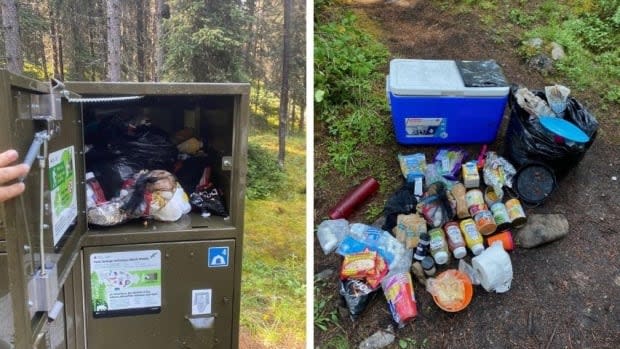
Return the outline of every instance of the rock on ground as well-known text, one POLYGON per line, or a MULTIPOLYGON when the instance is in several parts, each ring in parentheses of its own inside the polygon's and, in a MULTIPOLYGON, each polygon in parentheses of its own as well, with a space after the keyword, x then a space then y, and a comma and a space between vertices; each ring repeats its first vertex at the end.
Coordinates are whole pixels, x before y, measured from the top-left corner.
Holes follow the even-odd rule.
POLYGON ((524 44, 531 47, 535 49, 541 49, 543 44, 543 40, 540 38, 533 38, 528 40, 524 43, 524 44))
POLYGON ((526 248, 531 248, 539 246, 543 244, 563 238, 568 234, 569 228, 568 220, 566 218, 563 214, 533 214, 528 217, 527 224, 517 232, 515 240, 518 246, 526 248))
POLYGON ((557 43, 553 42, 551 44, 551 56, 553 60, 559 60, 563 59, 566 55, 564 50, 562 46, 557 43))
POLYGON ((329 269, 325 269, 315 275, 315 280, 318 281, 328 280, 332 278, 336 273, 334 269, 333 269, 327 268, 329 269))
POLYGON ((528 66, 533 69, 537 70, 542 73, 545 74, 551 73, 553 70, 553 63, 552 59, 547 56, 543 54, 540 54, 533 57, 528 60, 528 66))
POLYGON ((378 349, 383 348, 391 344, 395 341, 395 336, 391 331, 380 330, 375 333, 360 343, 358 349, 378 349))

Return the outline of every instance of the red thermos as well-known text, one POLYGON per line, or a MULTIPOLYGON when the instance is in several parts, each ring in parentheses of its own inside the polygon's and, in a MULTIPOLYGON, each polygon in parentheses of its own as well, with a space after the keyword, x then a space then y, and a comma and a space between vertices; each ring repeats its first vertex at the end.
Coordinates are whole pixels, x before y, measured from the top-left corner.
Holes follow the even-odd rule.
POLYGON ((379 184, 373 177, 368 177, 355 188, 341 199, 339 203, 329 211, 328 215, 330 219, 348 218, 356 207, 362 204, 362 203, 379 189, 379 184))

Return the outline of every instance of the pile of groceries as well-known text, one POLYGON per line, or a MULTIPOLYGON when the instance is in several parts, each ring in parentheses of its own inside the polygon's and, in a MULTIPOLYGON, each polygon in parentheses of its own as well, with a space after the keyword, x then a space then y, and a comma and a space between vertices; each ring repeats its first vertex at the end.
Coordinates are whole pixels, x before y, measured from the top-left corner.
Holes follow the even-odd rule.
MULTIPOLYGON (((380 227, 348 222, 343 214, 352 210, 342 207, 343 201, 330 212, 330 218, 318 225, 317 236, 324 254, 336 253, 342 256, 340 272, 340 293, 346 301, 352 319, 358 318, 372 298, 381 290, 385 296, 394 321, 401 327, 418 315, 414 290, 424 289, 430 293, 436 305, 444 311, 457 312, 467 307, 473 296, 474 285, 480 285, 488 292, 504 293, 510 289, 513 275, 511 258, 508 253, 514 249, 512 230, 526 224, 526 216, 520 201, 511 188, 517 171, 507 160, 484 147, 476 159, 467 162, 468 155, 461 147, 440 148, 431 162, 427 162, 426 154, 420 153, 397 156, 406 183, 387 200, 384 212, 386 222, 380 227)), ((363 198, 378 187, 374 179, 369 178, 347 196, 349 201, 351 197, 363 198)))

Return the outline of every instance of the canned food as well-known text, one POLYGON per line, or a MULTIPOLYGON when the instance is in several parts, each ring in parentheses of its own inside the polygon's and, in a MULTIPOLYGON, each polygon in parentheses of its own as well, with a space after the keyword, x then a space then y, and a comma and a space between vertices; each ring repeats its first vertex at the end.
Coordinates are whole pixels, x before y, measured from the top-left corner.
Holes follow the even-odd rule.
POLYGON ((484 210, 488 210, 484 201, 482 192, 478 189, 474 189, 467 191, 465 197, 468 209, 471 215, 473 216, 479 212, 484 210))
POLYGON ((503 203, 499 202, 491 205, 491 210, 498 230, 503 230, 510 226, 511 221, 506 207, 503 203))
POLYGON ((490 211, 486 210, 487 211, 481 211, 477 213, 474 217, 474 221, 479 232, 483 235, 489 235, 496 231, 497 226, 494 220, 493 215, 490 211))
POLYGON ((493 186, 488 186, 485 190, 484 194, 484 198, 486 203, 489 207, 496 203, 500 203, 503 197, 503 192, 501 188, 500 187, 498 192, 493 186))
POLYGON ((506 202, 506 208, 508 212, 509 217, 514 227, 521 227, 526 223, 527 219, 525 213, 521 204, 518 199, 514 198, 506 202))

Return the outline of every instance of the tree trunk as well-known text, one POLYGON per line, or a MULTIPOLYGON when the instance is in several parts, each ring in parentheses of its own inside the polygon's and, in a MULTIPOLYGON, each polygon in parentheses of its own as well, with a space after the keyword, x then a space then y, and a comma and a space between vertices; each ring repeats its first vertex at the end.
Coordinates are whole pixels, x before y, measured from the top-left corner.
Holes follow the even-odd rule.
POLYGON ((291 104, 292 106, 290 122, 290 127, 289 129, 292 134, 294 131, 295 124, 296 118, 296 105, 293 100, 291 104))
POLYGON ((58 45, 58 33, 53 1, 50 0, 48 3, 49 8, 50 26, 50 30, 52 49, 53 71, 53 76, 56 78, 60 78, 61 74, 60 73, 59 52, 58 45))
POLYGON ((60 80, 64 80, 64 70, 63 49, 63 38, 62 34, 58 34, 58 49, 59 69, 59 78, 60 80))
POLYGON ((45 44, 44 40, 45 40, 43 33, 41 33, 39 40, 39 53, 41 57, 41 66, 42 70, 44 73, 45 80, 49 80, 50 76, 49 76, 47 59, 46 56, 45 44))
POLYGON ((5 44, 5 50, 7 58, 7 69, 12 72, 17 73, 21 73, 23 69, 23 60, 21 48, 20 33, 17 8, 15 0, 2 0, 0 4, 2 13, 3 32, 5 44))
POLYGON ((108 72, 107 77, 109 81, 119 81, 121 73, 121 53, 120 30, 120 0, 106 0, 107 10, 107 24, 108 64, 108 72))
POLYGON ((249 37, 245 47, 245 63, 251 78, 254 74, 252 55, 252 48, 254 44, 255 38, 256 32, 255 34, 256 24, 257 20, 255 15, 256 13, 256 0, 247 0, 247 6, 248 10, 247 13, 250 20, 248 26, 249 37))
POLYGON ((284 18, 283 39, 282 62, 282 79, 281 86, 279 116, 279 143, 278 162, 281 168, 284 166, 285 154, 285 146, 287 127, 288 96, 289 92, 289 68, 290 44, 289 39, 290 33, 289 29, 290 25, 292 5, 292 0, 284 0, 284 18))
POLYGON ((163 28, 163 24, 165 8, 165 0, 157 0, 156 7, 157 15, 155 19, 155 72, 154 81, 160 81, 163 73, 164 55, 162 46, 163 28))
POLYGON ((137 43, 136 52, 137 64, 136 70, 138 81, 143 82, 145 79, 145 71, 146 67, 145 60, 145 26, 144 22, 145 18, 145 14, 143 1, 137 1, 137 19, 136 25, 137 43))
POLYGON ((300 134, 302 134, 304 129, 304 123, 305 109, 302 105, 300 108, 299 122, 298 127, 298 129, 300 134))

